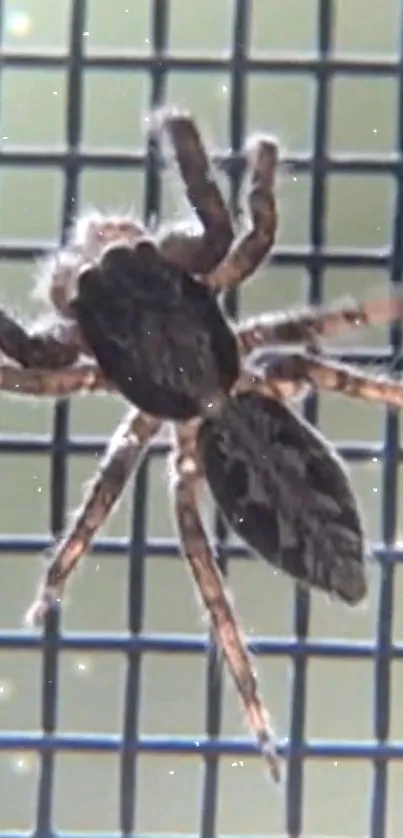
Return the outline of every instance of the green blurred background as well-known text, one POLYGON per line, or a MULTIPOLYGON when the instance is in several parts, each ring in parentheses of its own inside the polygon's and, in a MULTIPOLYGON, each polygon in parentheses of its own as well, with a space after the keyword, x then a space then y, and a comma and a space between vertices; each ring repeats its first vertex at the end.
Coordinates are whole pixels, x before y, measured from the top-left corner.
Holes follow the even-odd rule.
MULTIPOLYGON (((66 73, 62 70, 5 69, 1 73, 0 138, 2 149, 36 148, 63 149, 65 143, 66 73)), ((315 659, 308 664, 307 735, 316 738, 369 740, 372 736, 373 662, 315 659)), ((125 665, 123 654, 60 654, 59 730, 65 731, 121 732, 125 665)), ((150 85, 147 73, 90 71, 85 72, 82 149, 130 151, 143 146, 150 85)), ((200 657, 145 656, 142 667, 141 729, 143 733, 201 735, 204 723, 205 661, 200 657)), ((342 77, 333 82, 330 123, 331 152, 392 153, 396 136, 397 87, 393 78, 342 77)), ((309 761, 305 769, 305 835, 362 836, 368 833, 372 765, 354 760, 343 763, 309 761)), ((118 828, 118 757, 111 756, 58 755, 53 824, 59 830, 113 830, 118 828)), ((383 248, 390 245, 394 183, 388 176, 330 176, 328 183, 327 241, 330 246, 383 248)), ((200 763, 189 758, 140 756, 137 831, 188 832, 198 830, 200 801, 200 763)), ((64 177, 58 168, 1 166, 0 175, 0 226, 2 237, 14 243, 26 238, 39 245, 58 240, 64 177)), ((311 147, 315 84, 308 75, 255 74, 247 80, 247 129, 275 132, 288 152, 306 152, 311 147)), ((219 833, 276 835, 284 832, 284 796, 266 785, 258 758, 241 762, 223 758, 219 816, 219 833)), ((64 628, 76 631, 125 631, 128 563, 124 557, 90 558, 81 571, 63 615, 64 628)), ((0 532, 49 534, 49 462, 46 456, 1 455, 0 532)), ((272 573, 262 562, 233 562, 229 578, 246 633, 288 636, 293 625, 293 588, 289 581, 272 573)), ((183 563, 163 558, 148 560, 145 631, 199 633, 205 628, 183 563)), ((316 39, 317 0, 252 0, 251 54, 313 52, 316 39)), ((397 54, 400 4, 397 0, 338 0, 334 43, 337 53, 397 54)), ((87 52, 117 51, 149 53, 151 3, 146 0, 89 0, 84 38, 87 52)), ((58 53, 67 50, 70 0, 5 0, 4 5, 4 48, 11 50, 50 48, 58 53)), ((228 54, 231 44, 232 0, 171 0, 170 49, 180 53, 192 51, 228 54)), ((168 78, 167 101, 192 108, 211 148, 223 151, 228 145, 230 84, 226 73, 171 73, 168 78)), ((41 655, 34 652, 0 652, 0 730, 31 730, 39 727, 41 655)), ((0 752, 0 831, 33 827, 38 771, 35 754, 0 752)), ((84 170, 80 185, 80 207, 143 211, 143 175, 94 167, 84 170)), ((320 397, 320 420, 323 431, 334 441, 379 441, 384 431, 384 409, 330 397, 320 397)), ((314 595, 309 635, 313 638, 373 639, 378 603, 378 572, 374 568, 369 606, 353 614, 314 595)), ((0 629, 18 629, 37 580, 41 564, 34 557, 1 555, 0 629)), ((308 281, 302 270, 274 268, 260 273, 242 292, 242 314, 292 305, 304 299, 308 281)), ((285 170, 280 180, 281 222, 279 244, 302 245, 309 243, 310 177, 285 170)), ((83 397, 71 404, 70 434, 109 435, 124 409, 120 399, 83 397)), ((50 434, 53 405, 3 397, 1 401, 0 428, 1 434, 50 434)), ((263 692, 273 712, 279 733, 287 736, 292 667, 286 658, 258 661, 263 692)), ((37 308, 31 297, 33 267, 31 263, 5 262, 1 265, 1 300, 20 314, 34 314, 37 308)), ((347 294, 365 295, 386 289, 387 275, 382 270, 360 271, 327 270, 323 292, 327 300, 347 294)), ((370 538, 380 539, 381 463, 352 467, 352 477, 364 507, 370 538)), ((155 457, 150 464, 149 531, 151 537, 173 535, 165 484, 166 465, 155 457)), ((396 762, 389 767, 388 838, 403 835, 403 767, 396 762)), ((69 461, 69 508, 79 503, 82 486, 97 465, 94 457, 72 456, 69 461)), ((392 739, 403 739, 403 668, 401 662, 392 663, 392 739)), ((163 217, 189 217, 179 183, 172 175, 164 177, 163 217)), ((225 690, 224 734, 242 733, 242 720, 231 684, 225 690)), ((403 640, 403 570, 396 569, 393 640, 403 640)), ((129 533, 130 492, 103 534, 125 536, 129 533)), ((385 330, 352 338, 346 345, 385 345, 385 330)))

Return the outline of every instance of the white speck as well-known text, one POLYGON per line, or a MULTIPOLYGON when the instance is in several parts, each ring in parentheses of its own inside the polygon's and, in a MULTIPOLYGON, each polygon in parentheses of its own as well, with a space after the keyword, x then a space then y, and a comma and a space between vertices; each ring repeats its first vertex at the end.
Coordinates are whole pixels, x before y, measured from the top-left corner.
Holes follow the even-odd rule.
POLYGON ((58 96, 58 91, 54 90, 53 93, 54 96, 58 96))
POLYGON ((14 691, 14 686, 12 680, 6 680, 0 683, 0 701, 4 702, 9 699, 14 691))
POLYGON ((334 767, 338 767, 338 761, 334 761, 333 763, 334 767))
POLYGON ((378 463, 379 461, 377 457, 373 457, 372 460, 373 463, 378 463))
POLYGON ((76 674, 81 675, 89 674, 91 669, 91 665, 89 660, 83 659, 79 659, 81 660, 76 661, 74 665, 74 670, 76 674))
POLYGON ((378 490, 375 486, 373 489, 374 494, 375 492, 376 494, 378 490))
POLYGON ((40 485, 37 489, 37 492, 40 493, 42 492, 42 488, 40 485))
POLYGON ((196 464, 193 458, 189 457, 185 457, 182 462, 181 467, 182 473, 187 474, 191 474, 195 473, 196 469, 196 464))
POLYGON ((174 770, 170 770, 169 773, 169 775, 173 775, 175 774, 174 770))
POLYGON ((83 37, 89 37, 89 33, 90 35, 89 31, 84 31, 82 34, 83 37))
POLYGON ((224 84, 222 84, 221 87, 221 91, 223 94, 227 94, 228 92, 228 85, 224 84))
POLYGON ((200 741, 196 740, 194 742, 195 747, 198 748, 200 747, 200 741))
POLYGON ((8 140, 9 137, 5 135, 3 136, 2 137, 3 140, 8 140))
MULTIPOLYGON (((148 46, 150 44, 150 40, 151 39, 147 38, 146 37, 145 42, 148 46)), ((126 11, 128 11, 127 9, 126 11)))
POLYGON ((377 130, 375 127, 373 130, 374 135, 375 134, 377 134, 377 130))
POLYGON ((23 38, 30 34, 33 28, 33 22, 31 17, 26 12, 17 10, 6 16, 6 30, 15 38, 23 38))
POLYGON ((97 573, 99 571, 100 567, 100 566, 101 565, 97 564, 95 569, 97 573))
POLYGON ((22 754, 20 753, 13 757, 12 762, 12 766, 16 774, 24 775, 28 774, 32 769, 34 765, 34 754, 22 754))
POLYGON ((298 179, 295 175, 293 178, 294 183, 295 182, 299 181, 298 180, 298 179))

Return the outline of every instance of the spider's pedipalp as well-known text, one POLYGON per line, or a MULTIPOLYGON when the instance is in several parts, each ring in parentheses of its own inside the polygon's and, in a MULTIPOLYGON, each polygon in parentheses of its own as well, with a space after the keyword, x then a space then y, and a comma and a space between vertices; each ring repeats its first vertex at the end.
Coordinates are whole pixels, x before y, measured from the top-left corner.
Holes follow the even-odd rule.
POLYGON ((361 327, 370 327, 403 317, 403 298, 394 297, 390 299, 374 299, 359 303, 353 300, 342 300, 327 306, 309 306, 287 312, 277 312, 255 317, 240 323, 237 329, 237 338, 241 354, 246 355, 257 349, 277 343, 311 343, 318 338, 335 336, 344 331, 361 327))
POLYGON ((169 138, 180 173, 185 185, 187 198, 203 227, 203 232, 199 234, 188 233, 173 229, 165 234, 160 241, 161 252, 172 262, 191 272, 203 274, 213 269, 227 253, 233 239, 233 227, 229 212, 212 172, 212 168, 204 147, 201 137, 194 120, 188 112, 163 108, 155 111, 151 124, 151 130, 158 135, 169 138))
POLYGON ((74 293, 77 274, 82 264, 82 257, 80 253, 66 248, 58 250, 44 258, 38 264, 35 280, 34 297, 47 305, 50 303, 65 318, 71 318, 70 301, 74 293))
POLYGON ((91 211, 76 217, 70 229, 66 247, 60 249, 41 260, 38 264, 34 296, 46 303, 50 302, 65 318, 72 318, 72 314, 70 304, 75 295, 77 278, 81 269, 86 263, 98 260, 103 250, 109 245, 118 242, 133 246, 146 232, 140 220, 130 215, 106 214, 96 211, 91 211))
POLYGON ((340 363, 331 359, 319 357, 315 355, 293 353, 288 355, 279 356, 264 367, 263 372, 263 379, 256 375, 255 384, 256 389, 263 394, 272 395, 273 389, 282 392, 288 397, 296 396, 304 383, 317 388, 342 394, 346 396, 372 402, 378 402, 399 408, 403 408, 403 382, 394 380, 385 376, 367 373, 362 371, 357 367, 340 363))
POLYGON ((175 516, 180 541, 198 591, 210 618, 216 641, 223 654, 241 700, 248 725, 252 733, 256 738, 263 756, 269 767, 273 778, 277 783, 281 779, 280 764, 276 751, 273 731, 270 726, 268 714, 262 700, 253 666, 232 605, 225 588, 224 580, 217 565, 199 514, 196 485, 202 474, 196 448, 196 435, 195 424, 179 427, 177 434, 178 446, 175 461, 175 473, 173 491, 175 516), (193 461, 195 468, 189 467, 193 461))
POLYGON ((248 197, 252 226, 248 232, 241 234, 220 264, 207 276, 205 281, 210 288, 219 291, 228 291, 235 288, 254 273, 264 258, 273 247, 278 223, 277 216, 276 201, 274 192, 276 168, 278 157, 278 147, 276 142, 272 137, 263 137, 252 138, 247 148, 247 154, 250 162, 251 172, 251 180, 248 197))
POLYGON ((208 483, 219 506, 234 531, 254 550, 272 564, 292 576, 296 581, 322 590, 351 605, 358 603, 366 596, 365 547, 361 516, 348 476, 334 450, 317 431, 282 402, 257 391, 240 393, 227 401, 218 416, 203 421, 200 427, 198 444, 208 483))
POLYGON ((96 533, 103 524, 118 500, 129 478, 140 464, 151 439, 160 427, 159 421, 137 411, 131 411, 118 427, 111 440, 97 472, 85 495, 83 502, 66 531, 60 536, 51 555, 44 579, 40 585, 36 599, 27 612, 25 622, 30 625, 41 625, 50 609, 61 600, 67 582, 80 559, 87 551, 96 533))
POLYGON ((73 394, 81 392, 89 393, 96 392, 111 392, 114 388, 105 378, 102 372, 93 364, 80 365, 63 369, 23 368, 5 364, 0 364, 0 391, 11 393, 15 395, 37 397, 45 397, 56 399, 65 398, 73 394))
POLYGON ((89 261, 98 258, 105 247, 116 242, 121 242, 133 247, 138 240, 146 234, 146 230, 140 219, 129 214, 105 214, 98 211, 91 211, 77 217, 70 231, 69 244, 72 248, 80 253, 83 261, 89 261))

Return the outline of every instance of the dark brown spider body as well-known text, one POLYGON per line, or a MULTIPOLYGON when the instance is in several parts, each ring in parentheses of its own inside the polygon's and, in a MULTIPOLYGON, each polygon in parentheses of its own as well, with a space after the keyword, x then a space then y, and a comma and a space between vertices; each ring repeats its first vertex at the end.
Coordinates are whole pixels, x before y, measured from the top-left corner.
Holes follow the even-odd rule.
POLYGON ((355 497, 346 474, 335 452, 319 433, 283 403, 263 396, 256 392, 242 393, 226 402, 219 415, 202 423, 199 434, 199 444, 207 479, 216 500, 234 531, 255 550, 268 561, 301 582, 323 590, 352 605, 362 600, 367 591, 365 569, 363 528, 355 497))
MULTIPOLYGON (((149 125, 156 138, 168 137, 188 199, 199 221, 199 229, 175 224, 153 230, 153 242, 149 242, 147 228, 135 217, 93 213, 77 218, 62 249, 45 261, 40 286, 52 310, 50 320, 33 329, 21 326, 5 311, 0 312, 0 391, 63 398, 78 391, 117 390, 135 405, 117 428, 77 511, 53 546, 49 563, 26 619, 30 625, 41 625, 51 609, 62 600, 69 579, 121 495, 130 477, 135 477, 150 444, 166 420, 173 420, 172 497, 181 548, 210 619, 211 626, 241 699, 246 720, 276 781, 281 777, 274 735, 244 638, 200 514, 198 489, 206 476, 216 500, 235 531, 258 553, 302 584, 318 588, 353 605, 366 594, 363 527, 348 478, 331 446, 282 401, 300 393, 304 385, 403 408, 403 385, 305 350, 315 348, 318 339, 335 335, 346 327, 374 324, 403 317, 403 304, 400 298, 268 314, 238 324, 236 338, 218 306, 214 295, 235 290, 254 274, 274 244, 277 226, 275 178, 279 147, 271 136, 256 136, 246 143, 249 221, 235 236, 234 221, 216 182, 200 134, 190 114, 167 108, 154 115, 149 125), (254 351, 292 342, 305 344, 303 351, 269 364, 258 377, 241 368, 254 351)), ((266 590, 270 607, 270 579, 266 590)))
POLYGON ((106 250, 96 266, 84 270, 79 277, 78 294, 73 304, 74 312, 83 335, 105 375, 132 404, 157 417, 174 420, 188 420, 200 414, 205 403, 218 394, 228 393, 240 373, 236 338, 226 321, 211 291, 189 274, 174 266, 161 256, 151 242, 143 240, 134 247, 116 245, 106 250))

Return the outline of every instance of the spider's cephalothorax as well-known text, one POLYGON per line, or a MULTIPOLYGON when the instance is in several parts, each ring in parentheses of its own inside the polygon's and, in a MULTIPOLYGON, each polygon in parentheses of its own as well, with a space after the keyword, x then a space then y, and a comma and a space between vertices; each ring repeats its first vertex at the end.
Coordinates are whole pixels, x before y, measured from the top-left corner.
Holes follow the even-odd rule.
POLYGON ((200 516, 198 486, 205 477, 229 525, 267 561, 291 575, 299 583, 321 589, 351 605, 361 601, 366 592, 363 526, 348 475, 329 443, 284 402, 310 387, 322 388, 356 397, 403 406, 403 386, 399 382, 377 378, 309 351, 322 338, 343 330, 403 316, 403 305, 399 299, 305 309, 261 316, 233 327, 228 324, 216 301, 217 292, 233 290, 254 273, 273 245, 277 224, 274 186, 278 144, 270 137, 256 137, 246 148, 249 176, 250 225, 235 238, 231 216, 215 181, 200 135, 190 114, 163 109, 150 123, 155 134, 169 136, 190 203, 198 217, 202 229, 175 227, 150 234, 137 218, 93 214, 77 219, 65 247, 45 261, 41 282, 53 315, 39 327, 26 329, 0 309, 0 349, 5 357, 0 367, 0 389, 22 394, 61 397, 80 391, 118 391, 134 404, 114 434, 78 512, 55 542, 46 572, 27 618, 31 624, 41 624, 50 608, 61 599, 68 579, 139 465, 149 445, 166 420, 173 422, 174 452, 172 494, 181 547, 243 704, 245 716, 274 777, 279 779, 279 765, 270 724, 242 633, 200 516), (258 348, 297 342, 306 347, 298 353, 281 355, 266 366, 249 370, 243 362, 258 348))
POLYGON ((239 376, 238 350, 235 335, 227 323, 212 292, 199 281, 164 258, 150 241, 140 239, 133 248, 123 244, 108 247, 96 265, 82 271, 78 279, 77 296, 72 304, 81 332, 104 373, 131 403, 151 414, 165 419, 186 420, 201 414, 204 405, 228 392, 239 376))

